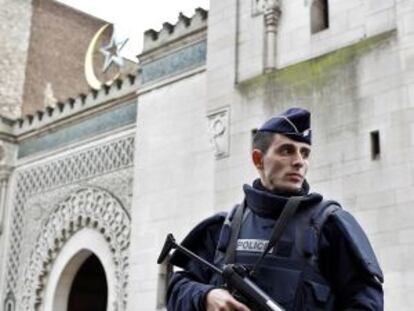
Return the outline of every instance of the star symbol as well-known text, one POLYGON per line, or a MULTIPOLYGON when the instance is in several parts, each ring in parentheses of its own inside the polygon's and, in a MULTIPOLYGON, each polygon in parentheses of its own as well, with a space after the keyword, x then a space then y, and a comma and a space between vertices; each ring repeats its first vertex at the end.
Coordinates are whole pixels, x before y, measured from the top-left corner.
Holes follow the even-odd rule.
POLYGON ((113 34, 110 41, 108 45, 104 46, 100 49, 101 54, 105 57, 105 59, 102 71, 105 73, 111 65, 113 63, 117 64, 120 67, 122 67, 124 62, 122 57, 120 54, 120 52, 125 45, 127 43, 128 39, 126 39, 122 41, 117 41, 115 37, 115 34, 113 34))

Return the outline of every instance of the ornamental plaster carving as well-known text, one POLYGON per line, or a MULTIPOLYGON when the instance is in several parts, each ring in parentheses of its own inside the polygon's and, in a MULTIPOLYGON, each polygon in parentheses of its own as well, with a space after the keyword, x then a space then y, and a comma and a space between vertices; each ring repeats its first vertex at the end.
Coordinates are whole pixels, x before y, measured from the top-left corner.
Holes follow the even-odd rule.
POLYGON ((267 10, 280 9, 280 0, 251 0, 251 8, 252 16, 255 16, 263 14, 267 10))
POLYGON ((219 111, 216 111, 208 115, 210 139, 215 151, 215 155, 216 159, 220 159, 229 155, 229 108, 225 108, 219 111))
POLYGON ((56 108, 57 104, 57 99, 54 95, 54 92, 52 87, 52 83, 48 82, 47 82, 45 87, 44 94, 44 106, 47 107, 56 108))
POLYGON ((4 222, 6 211, 6 207, 7 189, 8 185, 9 177, 13 169, 11 166, 5 165, 0 165, 0 234, 1 236, 4 230, 4 222))
POLYGON ((277 58, 276 60, 277 48, 276 46, 277 42, 277 36, 278 26, 281 14, 280 4, 278 0, 267 0, 267 1, 264 13, 265 35, 265 55, 264 59, 265 61, 264 68, 264 72, 270 72, 276 69, 277 58))
POLYGON ((8 292, 6 296, 5 302, 4 306, 6 311, 13 310, 15 310, 15 298, 12 292, 8 292))
POLYGON ((95 230, 101 234, 110 246, 115 273, 116 283, 108 285, 113 286, 117 301, 112 310, 125 310, 127 301, 126 287, 128 282, 128 277, 126 269, 128 265, 128 253, 130 230, 130 217, 120 201, 108 192, 98 188, 85 188, 77 191, 58 204, 42 226, 41 232, 38 236, 28 263, 23 283, 25 288, 21 301, 21 310, 38 310, 42 303, 45 287, 53 262, 63 246, 75 233, 84 228, 89 228, 95 230))
MULTIPOLYGON (((23 229, 26 215, 27 201, 32 196, 64 186, 76 183, 132 166, 134 157, 134 136, 125 136, 109 142, 84 150, 24 169, 17 169, 15 177, 12 209, 13 213, 11 223, 10 243, 7 267, 7 275, 6 279, 7 285, 7 292, 15 293, 16 297, 20 297, 18 291, 24 292, 23 286, 17 286, 18 280, 22 279, 21 274, 21 258, 23 229)), ((38 243, 47 243, 43 245, 39 245, 39 250, 43 249, 49 245, 46 240, 38 243)), ((60 217, 53 221, 60 221, 60 217)))

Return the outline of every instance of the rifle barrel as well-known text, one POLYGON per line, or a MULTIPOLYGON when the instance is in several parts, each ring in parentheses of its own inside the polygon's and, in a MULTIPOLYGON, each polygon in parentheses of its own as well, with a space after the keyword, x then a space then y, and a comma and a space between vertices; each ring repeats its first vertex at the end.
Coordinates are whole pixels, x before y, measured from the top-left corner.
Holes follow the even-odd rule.
POLYGON ((197 255, 189 250, 174 242, 173 244, 175 248, 180 250, 180 251, 184 253, 188 256, 195 259, 204 264, 217 273, 221 275, 223 274, 223 271, 210 263, 197 255))

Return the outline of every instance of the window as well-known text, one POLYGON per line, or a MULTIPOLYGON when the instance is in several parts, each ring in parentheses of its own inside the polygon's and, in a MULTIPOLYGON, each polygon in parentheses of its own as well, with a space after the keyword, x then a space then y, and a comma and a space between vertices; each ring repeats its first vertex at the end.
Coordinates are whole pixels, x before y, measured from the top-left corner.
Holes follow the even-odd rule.
POLYGON ((371 156, 372 160, 378 160, 380 157, 381 148, 380 143, 380 135, 379 131, 373 131, 370 133, 371 139, 371 156))
POLYGON ((311 10, 311 33, 314 34, 326 29, 329 28, 329 19, 328 0, 314 0, 312 1, 311 10))
POLYGON ((253 142, 254 138, 258 131, 258 130, 259 129, 255 128, 251 130, 251 146, 253 150, 253 142))

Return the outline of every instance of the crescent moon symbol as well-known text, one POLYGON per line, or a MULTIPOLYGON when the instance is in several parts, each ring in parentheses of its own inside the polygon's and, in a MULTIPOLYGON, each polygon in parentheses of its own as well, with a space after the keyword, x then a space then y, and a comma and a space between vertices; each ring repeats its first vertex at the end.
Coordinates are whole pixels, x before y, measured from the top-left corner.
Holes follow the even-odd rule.
MULTIPOLYGON (((93 66, 93 55, 98 43, 99 39, 104 32, 112 24, 106 24, 100 28, 96 33, 92 39, 88 47, 85 57, 85 68, 84 66, 86 80, 90 87, 96 90, 98 90, 101 88, 103 83, 96 77, 93 66)), ((105 84, 111 84, 119 75, 119 73, 109 81, 105 84)))

